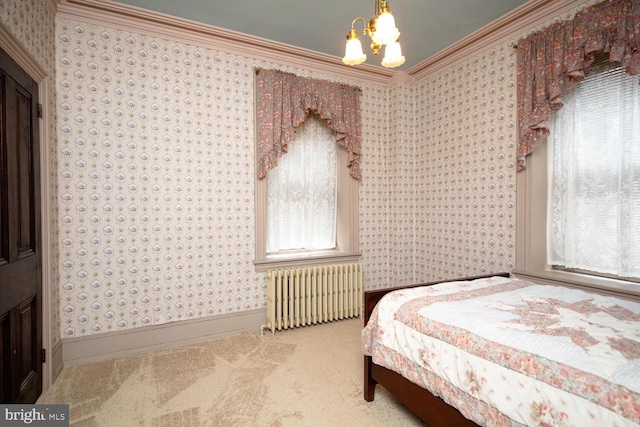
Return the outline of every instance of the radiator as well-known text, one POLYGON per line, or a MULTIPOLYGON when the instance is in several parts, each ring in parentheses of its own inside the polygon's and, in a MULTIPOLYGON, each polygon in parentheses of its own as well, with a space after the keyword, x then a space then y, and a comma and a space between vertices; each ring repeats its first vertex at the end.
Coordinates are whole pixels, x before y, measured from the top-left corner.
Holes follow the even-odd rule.
POLYGON ((264 328, 270 329, 275 336, 275 329, 279 330, 356 317, 360 316, 362 308, 362 266, 359 262, 358 263, 341 264, 269 270, 267 274, 267 323, 261 327, 261 334, 264 335, 264 328))

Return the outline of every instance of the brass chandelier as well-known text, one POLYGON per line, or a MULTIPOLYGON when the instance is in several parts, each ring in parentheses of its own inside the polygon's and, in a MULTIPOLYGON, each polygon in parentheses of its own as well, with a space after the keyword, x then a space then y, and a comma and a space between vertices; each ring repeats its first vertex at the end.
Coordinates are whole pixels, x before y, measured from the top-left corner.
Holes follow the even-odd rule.
POLYGON ((361 20, 364 25, 363 35, 368 35, 372 40, 371 45, 374 55, 378 55, 380 48, 385 46, 385 52, 381 65, 387 68, 392 68, 400 66, 405 62, 405 58, 402 54, 400 45, 398 41, 400 33, 396 27, 395 20, 389 9, 386 0, 375 0, 375 14, 368 22, 362 17, 355 18, 352 22, 351 28, 347 40, 344 58, 341 60, 347 65, 354 66, 363 63, 368 57, 363 53, 362 46, 354 26, 357 21, 361 20))

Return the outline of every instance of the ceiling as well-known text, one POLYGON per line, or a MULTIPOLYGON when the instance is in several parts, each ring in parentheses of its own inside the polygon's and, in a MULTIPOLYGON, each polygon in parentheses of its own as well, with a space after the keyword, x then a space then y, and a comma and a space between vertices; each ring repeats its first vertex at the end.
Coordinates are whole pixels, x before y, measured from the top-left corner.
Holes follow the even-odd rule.
MULTIPOLYGON (((287 44, 339 57, 344 56, 345 40, 354 18, 361 17, 368 21, 374 14, 375 0, 189 0, 115 0, 121 3, 126 4, 287 44)), ((387 0, 396 21, 396 25, 401 33, 400 40, 406 62, 396 69, 405 70, 410 68, 450 45, 527 2, 522 0, 387 0)), ((383 52, 376 58, 369 47, 370 39, 362 35, 363 23, 358 21, 355 26, 368 58, 366 63, 379 66, 383 52)))

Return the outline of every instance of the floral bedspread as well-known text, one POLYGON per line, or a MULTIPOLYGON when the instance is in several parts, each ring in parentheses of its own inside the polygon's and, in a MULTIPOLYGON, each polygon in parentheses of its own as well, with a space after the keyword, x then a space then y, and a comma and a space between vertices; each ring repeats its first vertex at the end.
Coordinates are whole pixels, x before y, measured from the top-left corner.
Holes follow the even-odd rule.
POLYGON ((494 426, 519 425, 542 426, 640 426, 640 304, 619 298, 589 293, 576 289, 534 284, 516 279, 493 277, 467 282, 452 282, 391 292, 379 302, 362 334, 362 350, 377 364, 395 371, 459 409, 464 416, 481 425, 494 426))

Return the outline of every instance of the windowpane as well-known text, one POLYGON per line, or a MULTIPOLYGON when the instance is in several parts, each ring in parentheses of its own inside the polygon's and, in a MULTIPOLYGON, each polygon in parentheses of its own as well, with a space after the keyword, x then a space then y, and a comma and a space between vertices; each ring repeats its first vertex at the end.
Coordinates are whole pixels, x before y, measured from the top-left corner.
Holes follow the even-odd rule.
POLYGON ((267 173, 267 253, 295 250, 311 250, 334 249, 336 245, 336 192, 337 188, 336 169, 336 134, 327 126, 325 121, 311 115, 296 130, 296 140, 288 145, 288 152, 279 159, 278 166, 267 173))
POLYGON ((621 67, 586 78, 574 91, 563 98, 564 106, 556 115, 550 158, 551 162, 548 223, 548 263, 555 266, 599 272, 624 277, 640 278, 640 92, 637 77, 627 75, 621 67))

